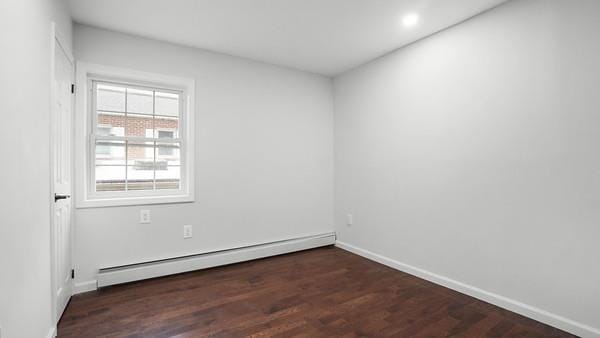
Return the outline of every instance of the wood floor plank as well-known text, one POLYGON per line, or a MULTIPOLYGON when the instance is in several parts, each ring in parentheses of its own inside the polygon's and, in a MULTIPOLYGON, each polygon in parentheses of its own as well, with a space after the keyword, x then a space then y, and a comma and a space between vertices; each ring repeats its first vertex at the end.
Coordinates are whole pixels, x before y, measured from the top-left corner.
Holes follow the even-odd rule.
POLYGON ((440 286, 371 261, 335 247, 327 247, 221 267, 105 288, 73 297, 58 326, 58 337, 312 337, 554 337, 575 337, 567 333, 440 286))

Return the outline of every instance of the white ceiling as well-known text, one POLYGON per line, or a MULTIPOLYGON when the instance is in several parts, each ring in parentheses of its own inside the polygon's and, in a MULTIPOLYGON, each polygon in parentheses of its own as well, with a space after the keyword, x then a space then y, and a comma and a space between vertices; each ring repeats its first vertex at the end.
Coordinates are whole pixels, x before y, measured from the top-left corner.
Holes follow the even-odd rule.
POLYGON ((502 3, 507 0, 127 0, 68 0, 75 22, 238 56, 326 75, 333 76, 435 32, 455 24, 502 3), (401 16, 415 11, 420 17, 419 23, 411 28, 405 28, 401 23, 401 16))

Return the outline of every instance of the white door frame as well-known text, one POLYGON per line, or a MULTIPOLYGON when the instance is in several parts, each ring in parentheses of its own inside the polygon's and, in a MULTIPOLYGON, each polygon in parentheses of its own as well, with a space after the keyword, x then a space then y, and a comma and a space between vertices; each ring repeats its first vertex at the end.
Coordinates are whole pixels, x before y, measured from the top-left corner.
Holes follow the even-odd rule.
MULTIPOLYGON (((56 100, 57 100, 54 89, 55 81, 55 64, 56 46, 58 45, 73 66, 73 76, 75 73, 75 61, 71 51, 66 43, 66 41, 60 31, 58 30, 55 22, 51 22, 50 57, 50 86, 51 90, 50 111, 51 117, 49 126, 50 130, 49 148, 50 184, 50 194, 49 198, 50 202, 49 214, 50 220, 50 243, 51 291, 51 306, 53 325, 56 325, 60 319, 57 310, 56 287, 56 263, 55 259, 54 232, 56 228, 54 222, 54 209, 55 201, 54 196, 55 192, 54 177, 54 154, 53 141, 55 137, 53 126, 53 120, 56 100)), ((73 232, 73 227, 71 223, 71 230, 70 239, 72 244, 74 239, 73 232)), ((71 222, 73 221, 73 208, 71 208, 71 222)), ((70 106, 74 107, 74 101, 72 97, 70 106)), ((73 265, 72 249, 71 251, 71 264, 73 265)), ((73 155, 73 150, 71 146, 71 155, 73 155)), ((69 166, 73 168, 73 162, 69 166)), ((69 157, 73 160, 73 156, 69 157)))

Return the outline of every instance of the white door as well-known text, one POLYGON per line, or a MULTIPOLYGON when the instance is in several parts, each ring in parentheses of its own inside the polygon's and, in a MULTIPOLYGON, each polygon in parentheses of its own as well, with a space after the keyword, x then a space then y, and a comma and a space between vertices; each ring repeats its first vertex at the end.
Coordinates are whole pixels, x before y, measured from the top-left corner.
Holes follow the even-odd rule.
POLYGON ((72 155, 72 113, 73 101, 72 86, 74 74, 74 68, 72 59, 62 47, 59 40, 55 36, 54 43, 54 53, 52 89, 53 93, 51 115, 51 142, 50 146, 51 154, 51 184, 52 188, 51 202, 53 206, 51 223, 52 253, 52 289, 55 308, 55 321, 59 320, 72 294, 71 257, 72 230, 71 225, 72 203, 70 198, 72 189, 71 159, 72 155))

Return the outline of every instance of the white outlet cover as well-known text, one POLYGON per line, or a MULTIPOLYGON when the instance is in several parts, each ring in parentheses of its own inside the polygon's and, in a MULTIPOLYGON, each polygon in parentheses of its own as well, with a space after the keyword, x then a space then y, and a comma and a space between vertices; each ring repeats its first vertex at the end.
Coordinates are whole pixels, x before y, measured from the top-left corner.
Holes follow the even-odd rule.
POLYGON ((150 210, 141 210, 140 213, 140 223, 143 224, 147 224, 151 223, 151 215, 150 210))
POLYGON ((347 225, 349 226, 353 225, 353 215, 351 214, 347 214, 347 225))
POLYGON ((184 239, 192 238, 193 234, 193 230, 192 225, 184 225, 183 228, 183 235, 184 239))

